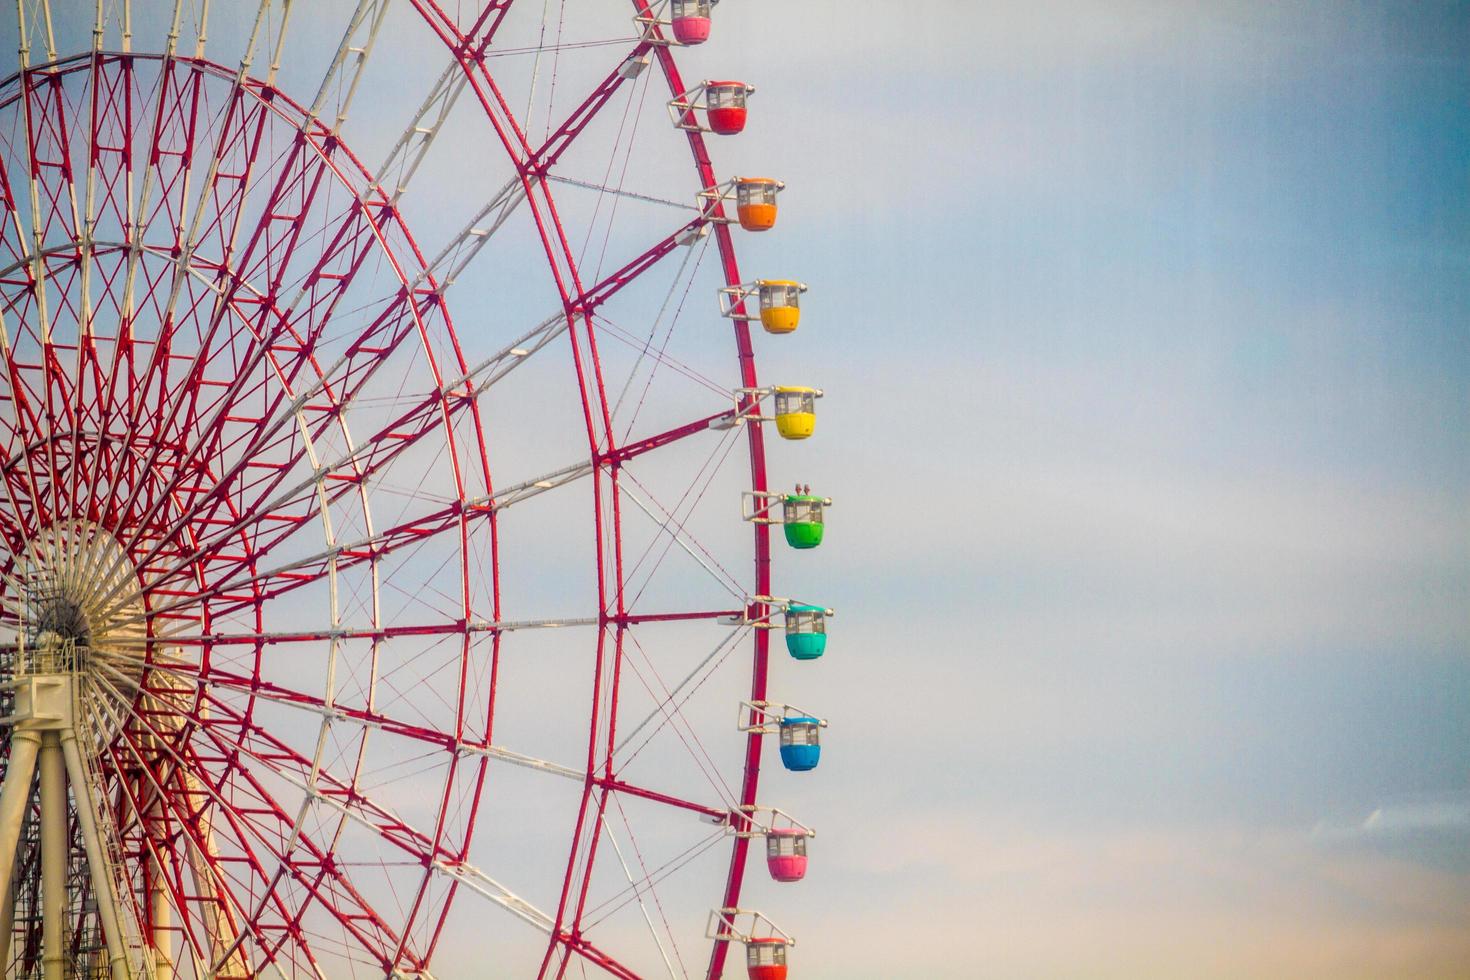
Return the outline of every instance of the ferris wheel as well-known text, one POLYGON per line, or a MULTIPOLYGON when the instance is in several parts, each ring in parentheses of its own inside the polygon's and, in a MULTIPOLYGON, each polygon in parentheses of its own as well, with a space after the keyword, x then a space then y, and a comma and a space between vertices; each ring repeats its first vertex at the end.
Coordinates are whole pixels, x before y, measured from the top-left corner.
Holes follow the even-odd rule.
POLYGON ((752 85, 730 80, 709 0, 341 0, 18 2, 0 25, 19 60, 0 86, 0 723, 0 967, 8 977, 724 977, 739 959, 753 980, 784 979, 812 829, 782 806, 783 790, 819 763, 822 717, 790 704, 825 652, 827 610, 801 573, 800 552, 821 545, 828 499, 797 481, 822 392, 807 377, 757 378, 755 356, 794 366, 802 282, 741 275, 736 241, 777 224, 779 179, 717 175, 714 144, 744 131, 752 85))

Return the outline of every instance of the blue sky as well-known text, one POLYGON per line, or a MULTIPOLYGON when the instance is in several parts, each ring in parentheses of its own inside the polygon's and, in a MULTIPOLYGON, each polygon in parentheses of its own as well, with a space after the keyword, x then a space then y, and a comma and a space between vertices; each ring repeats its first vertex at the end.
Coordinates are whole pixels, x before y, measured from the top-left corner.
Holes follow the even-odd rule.
POLYGON ((1470 772, 1470 431, 1470 140, 1470 10, 1451 4, 915 4, 889 27, 842 4, 806 4, 785 29, 804 40, 759 105, 802 130, 782 247, 814 284, 811 329, 833 337, 819 372, 829 391, 823 423, 844 448, 820 458, 838 505, 827 559, 841 613, 836 623, 831 785, 841 801, 820 801, 822 872, 812 887, 832 909, 801 948, 803 976, 1458 976, 1470 962, 1467 783, 1470 772), (880 928, 894 945, 856 940, 880 928))

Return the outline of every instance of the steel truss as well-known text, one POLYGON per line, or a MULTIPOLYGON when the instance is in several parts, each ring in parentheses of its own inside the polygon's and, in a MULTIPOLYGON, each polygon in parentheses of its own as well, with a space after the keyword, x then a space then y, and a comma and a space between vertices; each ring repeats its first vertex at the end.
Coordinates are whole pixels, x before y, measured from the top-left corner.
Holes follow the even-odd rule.
MULTIPOLYGON (((563 978, 578 963, 621 978, 639 973, 597 938, 596 923, 634 902, 671 976, 680 951, 645 900, 705 848, 730 845, 714 908, 739 909, 760 775, 761 735, 749 733, 733 784, 700 798, 630 777, 623 767, 652 740, 698 739, 684 713, 696 690, 739 649, 751 702, 765 703, 769 676, 768 610, 744 598, 771 594, 770 528, 756 524, 738 578, 685 526, 692 505, 666 505, 634 475, 678 446, 746 444, 751 493, 768 488, 760 406, 752 337, 740 298, 729 321, 739 375, 693 421, 619 427, 599 344, 616 335, 603 312, 672 256, 713 243, 724 287, 742 283, 723 200, 694 200, 605 275, 582 267, 554 193, 594 194, 680 209, 680 202, 561 172, 569 153, 651 64, 675 99, 687 89, 651 5, 633 0, 629 36, 598 83, 559 104, 544 138, 533 138, 494 73, 497 37, 513 11, 511 1, 362 0, 349 5, 314 94, 298 102, 279 83, 305 15, 288 0, 260 0, 239 56, 214 59, 207 2, 166 1, 168 32, 141 44, 129 0, 97 2, 86 44, 59 38, 48 0, 19 0, 20 70, 0 84, 0 652, 6 668, 0 808, 0 960, 18 976, 223 977, 364 974, 426 977, 460 891, 541 933, 539 976, 563 978), (497 677, 507 636, 576 629, 591 649, 584 757, 544 759, 495 738, 497 677), (500 537, 510 509, 555 492, 586 494, 596 592, 580 616, 507 615, 501 607, 500 537), (554 897, 542 907, 471 860, 471 840, 494 773, 506 767, 580 788, 554 897), (586 449, 540 474, 491 480, 487 399, 531 363, 569 354, 586 449), (530 229, 558 300, 502 343, 470 353, 454 327, 461 283, 517 228, 530 229), (464 209, 457 231, 429 253, 411 236, 404 213, 468 112, 494 137, 513 176, 464 209), (349 145, 370 78, 406 17, 439 44, 446 62, 379 166, 367 167, 349 145), (706 609, 645 609, 630 586, 643 560, 626 552, 625 503, 708 574, 720 597, 706 609), (714 649, 673 685, 639 673, 638 636, 707 621, 714 649), (622 801, 704 820, 714 830, 656 867, 646 867, 622 801), (379 792, 391 753, 418 753, 433 799, 421 814, 379 792), (625 719, 626 689, 636 674, 654 697, 652 709, 625 719), (392 497, 434 466, 446 493, 392 497), (628 888, 599 899, 593 869, 619 868, 628 888), (417 576, 422 588, 395 604, 389 595, 417 576), (305 607, 326 610, 326 622, 299 623, 305 607), (321 666, 309 679, 292 658, 321 666)), ((684 130, 699 188, 720 185, 699 130, 684 130)), ((721 918, 708 944, 707 978, 722 976, 732 927, 721 918)))

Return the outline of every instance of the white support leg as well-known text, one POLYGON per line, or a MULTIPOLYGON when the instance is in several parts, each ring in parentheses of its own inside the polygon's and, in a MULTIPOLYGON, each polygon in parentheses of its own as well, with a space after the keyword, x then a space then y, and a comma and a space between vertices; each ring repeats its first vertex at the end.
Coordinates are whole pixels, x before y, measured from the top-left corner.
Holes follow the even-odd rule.
POLYGON ((94 893, 98 899, 98 907, 113 980, 130 980, 130 970, 126 955, 119 910, 119 901, 107 851, 104 847, 97 819, 96 807, 73 730, 62 733, 62 745, 68 774, 73 786, 79 825, 83 839, 94 893))
POLYGON ((153 975, 154 980, 174 980, 173 943, 171 916, 172 907, 166 884, 165 870, 162 864, 155 859, 149 858, 149 893, 151 928, 151 944, 155 959, 153 975))
POLYGON ((43 980, 65 980, 67 972, 66 881, 69 848, 67 812, 66 769, 57 732, 47 731, 44 735, 39 755, 40 775, 39 781, 41 848, 41 892, 43 915, 43 980))
POLYGON ((16 730, 12 734, 8 771, 0 791, 0 880, 9 881, 13 875, 17 846, 28 803, 31 797, 31 786, 41 742, 41 733, 36 731, 16 730))
POLYGON ((3 889, 0 889, 0 977, 6 976, 10 955, 10 947, 13 930, 16 895, 14 885, 14 872, 3 881, 3 889))
MULTIPOLYGON (((211 945, 210 956, 216 967, 215 977, 219 980, 241 980, 254 976, 249 967, 231 911, 222 901, 203 901, 200 906, 211 945)), ((219 884, 212 869, 218 857, 213 841, 212 824, 207 811, 200 815, 197 831, 198 842, 187 845, 190 867, 198 894, 219 899, 219 884)), ((186 769, 181 772, 188 798, 196 799, 203 795, 204 791, 196 776, 186 769)))

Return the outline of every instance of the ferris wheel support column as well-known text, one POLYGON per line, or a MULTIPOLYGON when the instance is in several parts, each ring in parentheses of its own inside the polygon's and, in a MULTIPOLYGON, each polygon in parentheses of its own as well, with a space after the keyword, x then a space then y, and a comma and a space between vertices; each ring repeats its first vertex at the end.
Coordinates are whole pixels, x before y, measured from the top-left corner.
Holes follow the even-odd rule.
POLYGON ((31 796, 31 786, 41 743, 41 732, 32 730, 15 730, 12 735, 7 772, 0 790, 0 880, 12 881, 17 847, 25 815, 31 796))
POLYGON ((5 966, 9 963, 10 947, 14 926, 15 876, 14 871, 3 880, 3 889, 0 889, 0 974, 3 974, 5 966))
POLYGON ((153 974, 154 980, 173 980, 174 976, 171 905, 165 881, 165 870, 161 862, 155 857, 149 857, 148 862, 150 942, 155 959, 153 974))
MULTIPOLYGON (((219 883, 212 869, 218 861, 218 852, 215 845, 212 823, 207 811, 201 810, 197 817, 196 833, 186 847, 187 858, 197 894, 212 896, 217 900, 206 903, 203 911, 206 933, 210 942, 210 957, 218 965, 213 975, 220 980, 244 980, 254 975, 247 961, 237 928, 230 911, 219 891, 219 883)), ((184 784, 186 796, 190 799, 204 799, 206 791, 196 776, 185 768, 179 774, 184 784)))
POLYGON ((68 728, 61 732, 61 744, 76 803, 77 820, 83 840, 94 896, 95 894, 113 980, 130 980, 131 976, 121 929, 120 905, 107 851, 103 846, 91 784, 78 747, 74 729, 68 728))
POLYGON ((41 891, 43 918, 42 966, 44 980, 65 980, 68 958, 65 942, 66 879, 69 851, 67 811, 66 771, 58 734, 52 730, 43 733, 39 759, 39 784, 41 855, 41 891))

